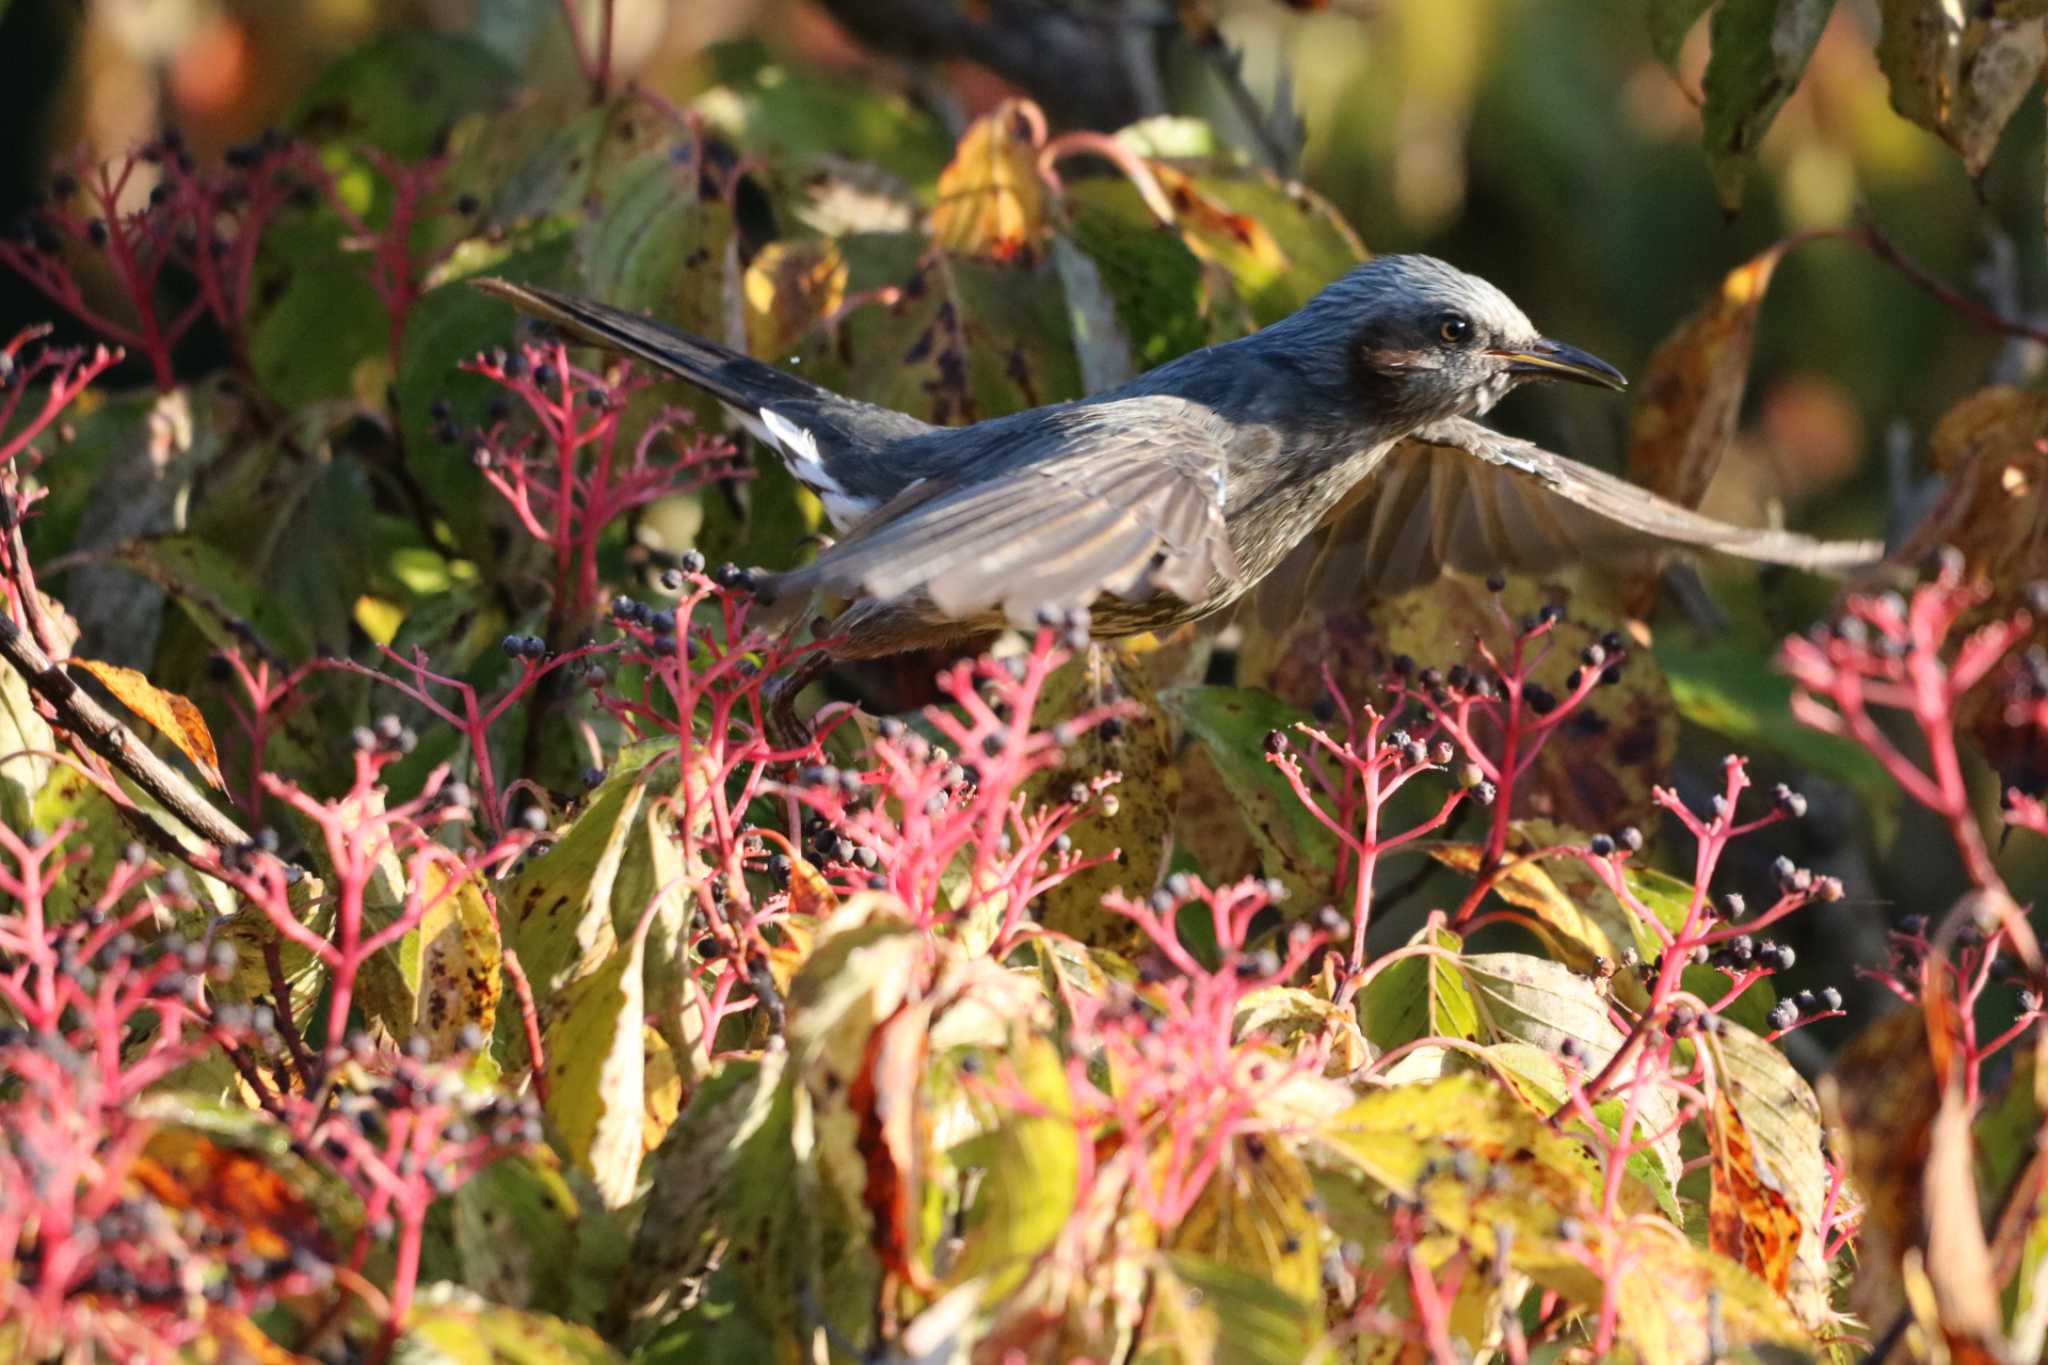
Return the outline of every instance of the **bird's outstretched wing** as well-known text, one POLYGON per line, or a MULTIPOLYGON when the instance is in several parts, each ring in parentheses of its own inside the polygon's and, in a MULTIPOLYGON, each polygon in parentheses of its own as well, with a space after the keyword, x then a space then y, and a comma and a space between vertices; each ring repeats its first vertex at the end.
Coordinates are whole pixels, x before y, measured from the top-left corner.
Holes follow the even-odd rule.
POLYGON ((997 610, 1014 625, 1030 625, 1042 611, 1087 607, 1103 594, 1137 601, 1161 592, 1186 602, 1200 602, 1241 577, 1222 516, 1224 453, 1208 426, 1163 404, 1152 421, 1096 423, 1085 409, 1068 410, 1076 420, 1060 434, 1061 448, 1003 468, 1000 460, 961 477, 933 476, 910 487, 805 567, 765 577, 760 586, 777 601, 822 591, 845 597, 885 599, 924 597, 945 617, 966 620, 997 610))
POLYGON ((1543 571, 1580 560, 1597 564, 1663 548, 1695 548, 1823 572, 1840 572, 1877 562, 1885 553, 1880 542, 1826 542, 1783 530, 1737 527, 1683 507, 1623 479, 1464 418, 1433 424, 1389 453, 1376 471, 1339 507, 1319 579, 1388 595, 1431 581, 1445 568, 1479 575, 1497 570, 1543 571))

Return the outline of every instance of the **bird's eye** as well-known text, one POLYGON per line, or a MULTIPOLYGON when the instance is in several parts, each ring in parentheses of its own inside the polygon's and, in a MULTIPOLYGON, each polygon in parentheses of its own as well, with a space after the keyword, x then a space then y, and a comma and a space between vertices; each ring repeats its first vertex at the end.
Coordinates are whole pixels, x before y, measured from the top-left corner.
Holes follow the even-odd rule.
POLYGON ((1457 314, 1447 314, 1441 320, 1439 326, 1439 336, 1444 343, 1451 345, 1461 345, 1470 340, 1473 333, 1473 325, 1469 319, 1457 314))

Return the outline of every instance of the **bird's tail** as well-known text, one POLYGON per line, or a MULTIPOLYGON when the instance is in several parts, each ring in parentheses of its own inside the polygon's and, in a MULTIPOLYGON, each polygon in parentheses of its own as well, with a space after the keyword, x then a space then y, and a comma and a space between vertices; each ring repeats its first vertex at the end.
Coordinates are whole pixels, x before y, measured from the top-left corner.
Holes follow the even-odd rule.
POLYGON ((552 290, 496 278, 473 280, 477 288, 508 301, 520 310, 551 323, 574 338, 639 360, 690 382, 749 414, 775 403, 833 401, 839 398, 828 390, 715 343, 688 334, 642 316, 552 290))

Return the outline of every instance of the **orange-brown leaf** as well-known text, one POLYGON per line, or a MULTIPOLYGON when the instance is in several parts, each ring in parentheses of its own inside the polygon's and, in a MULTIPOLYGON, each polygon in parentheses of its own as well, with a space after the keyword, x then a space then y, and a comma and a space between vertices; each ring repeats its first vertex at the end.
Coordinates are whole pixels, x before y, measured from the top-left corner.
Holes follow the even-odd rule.
POLYGON ((1641 382, 1641 396, 1632 415, 1628 470, 1633 480, 1684 506, 1698 506, 1717 471, 1734 432, 1746 384, 1758 314, 1767 288, 1784 248, 1776 245, 1727 275, 1718 292, 1653 353, 1641 382))
POLYGON ((1036 259, 1048 228, 1048 193, 1037 167, 1043 127, 1042 117, 1029 103, 1012 99, 970 125, 937 183, 937 200, 930 218, 930 233, 936 246, 963 255, 1027 264, 1036 259))
POLYGON ((862 1065, 849 1088, 848 1103, 857 1118, 857 1144, 867 1172, 862 1199, 872 1219, 872 1245, 882 1266, 914 1287, 929 1293, 929 1279, 918 1259, 918 1215, 929 1121, 921 1106, 919 1091, 929 1054, 930 1001, 903 1006, 870 1035, 862 1065))
POLYGON ((156 687, 144 674, 130 668, 98 660, 73 657, 68 664, 93 675, 129 709, 161 732, 182 752, 217 790, 224 788, 214 741, 198 707, 183 695, 156 687))
POLYGON ((1787 1291, 1802 1236, 1800 1219, 1773 1176, 1760 1163, 1736 1107, 1723 1095, 1716 1095, 1711 1133, 1713 1149, 1709 1229, 1711 1248, 1740 1263, 1782 1295, 1787 1291))
POLYGON ((271 1260, 289 1256, 296 1247, 319 1249, 325 1245, 326 1231, 317 1213, 278 1172, 252 1154, 225 1147, 190 1129, 168 1126, 153 1133, 131 1170, 131 1178, 164 1207, 190 1212, 209 1227, 243 1240, 251 1253, 271 1260))

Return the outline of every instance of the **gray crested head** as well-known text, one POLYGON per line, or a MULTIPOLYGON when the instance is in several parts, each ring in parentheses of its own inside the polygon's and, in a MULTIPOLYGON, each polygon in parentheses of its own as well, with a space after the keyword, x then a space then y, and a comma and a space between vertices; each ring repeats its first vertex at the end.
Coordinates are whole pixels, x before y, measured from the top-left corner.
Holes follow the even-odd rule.
POLYGON ((1493 284, 1426 255, 1394 255, 1375 258, 1326 287, 1293 316, 1258 335, 1272 345, 1286 347, 1297 365, 1312 371, 1320 389, 1349 395, 1367 421, 1412 427, 1451 417, 1483 414, 1520 383, 1533 379, 1566 379, 1620 389, 1626 382, 1615 368, 1578 349, 1544 337, 1518 306, 1493 284))

